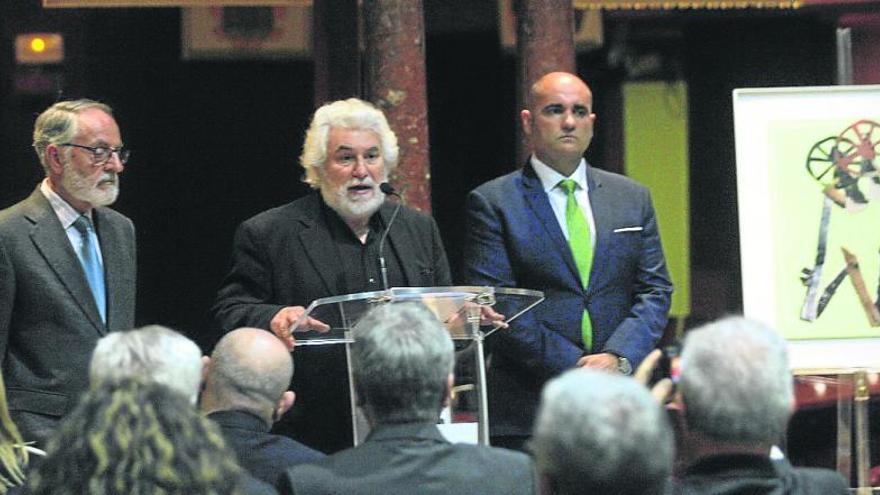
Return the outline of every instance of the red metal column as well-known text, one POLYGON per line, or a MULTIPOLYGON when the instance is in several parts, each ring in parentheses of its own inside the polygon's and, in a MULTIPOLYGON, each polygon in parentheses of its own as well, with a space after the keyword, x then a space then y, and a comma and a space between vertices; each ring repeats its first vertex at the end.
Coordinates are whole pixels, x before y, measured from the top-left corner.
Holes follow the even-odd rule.
MULTIPOLYGON (((573 32, 574 28, 574 14, 571 0, 517 0, 516 5, 517 11, 517 47, 519 67, 518 74, 518 103, 516 119, 519 123, 519 111, 525 107, 529 87, 540 77, 550 72, 559 71, 575 73, 576 67, 573 32)), ((521 166, 527 158, 529 147, 524 138, 521 128, 517 126, 519 148, 517 166, 521 166)))
POLYGON ((364 0, 365 72, 365 97, 379 106, 386 114, 392 128, 397 135, 400 148, 400 159, 395 179, 397 186, 407 185, 405 196, 406 204, 424 212, 431 212, 427 102, 425 69, 423 5, 422 0, 364 0))
POLYGON ((316 108, 330 101, 360 96, 361 62, 359 46, 359 10, 357 0, 315 0, 312 9, 312 40, 314 67, 314 103, 316 108))

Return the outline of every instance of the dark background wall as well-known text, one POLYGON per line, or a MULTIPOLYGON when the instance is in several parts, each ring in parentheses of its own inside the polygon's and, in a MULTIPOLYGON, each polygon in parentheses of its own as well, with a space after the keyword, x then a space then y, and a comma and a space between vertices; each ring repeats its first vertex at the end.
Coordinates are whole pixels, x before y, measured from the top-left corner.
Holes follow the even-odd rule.
MULTIPOLYGON (((34 117, 57 98, 88 96, 113 105, 126 142, 134 151, 122 179, 122 194, 115 208, 134 219, 139 232, 139 323, 163 323, 191 335, 208 349, 216 338, 205 314, 228 264, 233 231, 241 221, 262 210, 290 201, 306 193, 296 161, 312 107, 312 66, 310 61, 181 61, 180 56, 180 15, 177 9, 42 10, 39 0, 0 1, 0 209, 28 196, 43 174, 29 146, 34 117), (62 81, 57 94, 35 97, 12 92, 15 70, 12 47, 15 34, 34 30, 61 31, 67 42, 67 61, 60 70, 62 81)), ((813 14, 762 13, 757 15, 688 15, 647 19, 607 16, 606 38, 672 28, 678 34, 664 71, 665 77, 683 77, 690 86, 693 297, 696 321, 741 309, 731 91, 737 87, 830 84, 834 77, 833 23, 813 14)), ((453 265, 460 259, 461 207, 465 194, 477 184, 513 169, 516 116, 514 59, 499 49, 493 1, 426 1, 427 61, 434 214, 440 224, 453 265)), ((619 84, 631 75, 614 63, 608 47, 579 57, 579 72, 594 88, 599 129, 587 157, 594 163, 619 170, 619 84)))

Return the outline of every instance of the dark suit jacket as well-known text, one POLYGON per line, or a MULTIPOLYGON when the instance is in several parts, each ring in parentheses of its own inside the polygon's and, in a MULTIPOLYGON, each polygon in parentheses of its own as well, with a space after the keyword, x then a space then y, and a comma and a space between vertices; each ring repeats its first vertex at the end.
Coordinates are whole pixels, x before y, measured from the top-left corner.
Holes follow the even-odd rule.
POLYGON ((243 411, 228 410, 211 413, 207 417, 219 425, 228 446, 235 451, 240 465, 253 476, 274 486, 287 467, 316 460, 324 457, 323 454, 286 437, 269 433, 269 427, 258 417, 243 411))
POLYGON ((787 461, 773 462, 766 456, 738 454, 740 455, 717 455, 702 459, 688 468, 684 475, 674 487, 673 494, 678 495, 846 495, 849 491, 846 482, 840 474, 833 470, 813 468, 793 468, 787 461))
POLYGON ((585 305, 589 309, 593 331, 593 353, 609 352, 628 358, 635 367, 655 345, 666 325, 672 289, 663 254, 650 194, 646 188, 623 176, 587 167, 590 202, 597 230, 593 265, 587 290, 582 287, 573 256, 540 181, 531 165, 527 164, 523 169, 488 182, 470 193, 466 203, 467 234, 464 249, 463 284, 526 288, 544 291, 546 300, 512 323, 510 330, 496 332, 488 341, 492 353, 488 378, 490 429, 493 435, 530 435, 541 389, 547 380, 574 366, 585 352, 581 331, 581 319, 585 305))
POLYGON ((135 317, 136 265, 135 233, 132 221, 109 208, 97 208, 92 212, 104 262, 107 296, 107 325, 102 322, 81 265, 59 220, 38 187, 30 197, 0 213, 0 355, 10 411, 25 440, 43 440, 54 429, 61 417, 75 406, 79 396, 88 386, 88 362, 98 339, 110 331, 133 328, 135 317))
POLYGON ((300 495, 337 494, 355 495, 436 494, 526 495, 537 493, 537 476, 532 462, 525 454, 491 447, 448 443, 434 424, 402 424, 397 425, 382 425, 371 431, 365 442, 357 447, 335 454, 313 464, 303 464, 289 469, 279 485, 279 493, 300 495))
MULTIPOLYGON (((271 318, 285 306, 307 306, 315 299, 348 293, 342 266, 337 257, 330 231, 322 214, 322 200, 319 194, 312 193, 289 204, 266 211, 242 223, 235 235, 232 266, 219 291, 211 313, 222 333, 244 326, 268 329, 271 318)), ((343 346, 311 346, 298 349, 295 355, 296 369, 292 386, 297 395, 297 405, 275 427, 275 431, 290 434, 307 445, 325 452, 333 452, 352 445, 349 391, 343 346)), ((452 284, 449 267, 436 224, 431 217, 403 207, 388 234, 385 249, 394 251, 401 262, 406 285, 416 287, 445 286, 452 284)), ((378 212, 387 226, 394 209, 394 204, 385 203, 378 212)))

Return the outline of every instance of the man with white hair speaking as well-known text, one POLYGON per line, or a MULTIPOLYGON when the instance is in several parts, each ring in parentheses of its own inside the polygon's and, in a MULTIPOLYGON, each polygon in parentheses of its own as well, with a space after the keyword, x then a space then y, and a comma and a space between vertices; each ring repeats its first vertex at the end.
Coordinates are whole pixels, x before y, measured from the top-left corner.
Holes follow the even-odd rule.
MULTIPOLYGON (((306 135, 300 162, 305 171, 305 182, 318 191, 242 222, 235 235, 231 270, 223 281, 211 312, 222 333, 244 326, 270 330, 290 346, 294 345, 289 329, 311 301, 324 297, 385 289, 378 261, 381 253, 387 263, 387 287, 415 287, 451 285, 450 271, 436 223, 428 216, 402 206, 392 226, 395 204, 386 201, 381 187, 397 165, 399 151, 397 140, 381 110, 366 102, 354 98, 325 105, 316 111, 306 135), (380 254, 381 237, 387 232, 384 247, 380 254)), ((340 346, 310 346, 297 352, 297 370, 292 383, 298 403, 275 427, 276 432, 283 433, 325 452, 334 452, 352 445, 350 407, 344 349, 340 346)), ((305 325, 318 330, 327 330, 325 323, 310 319, 305 325)))

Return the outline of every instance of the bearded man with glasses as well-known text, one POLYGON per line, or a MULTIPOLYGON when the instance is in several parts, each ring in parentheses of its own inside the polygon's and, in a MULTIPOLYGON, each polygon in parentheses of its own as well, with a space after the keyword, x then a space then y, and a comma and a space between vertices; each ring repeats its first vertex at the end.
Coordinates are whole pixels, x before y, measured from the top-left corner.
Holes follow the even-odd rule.
POLYGON ((9 409, 25 440, 43 442, 56 428, 62 417, 75 406, 81 393, 87 388, 89 360, 98 338, 112 331, 129 329, 134 327, 136 267, 135 228, 128 218, 106 207, 115 202, 119 192, 119 179, 130 154, 123 144, 119 128, 108 105, 83 99, 55 103, 38 117, 35 124, 33 146, 47 176, 27 199, 0 212, 0 362, 7 389, 9 409))

